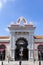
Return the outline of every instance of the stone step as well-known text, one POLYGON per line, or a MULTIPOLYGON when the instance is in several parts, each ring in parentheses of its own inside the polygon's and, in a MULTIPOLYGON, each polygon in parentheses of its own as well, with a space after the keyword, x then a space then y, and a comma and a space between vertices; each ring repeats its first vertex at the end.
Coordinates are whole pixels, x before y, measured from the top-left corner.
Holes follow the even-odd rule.
POLYGON ((0 65, 2 64, 0 60, 0 65))
POLYGON ((43 61, 41 61, 41 65, 43 65, 43 61))
MULTIPOLYGON (((19 65, 19 61, 12 61, 6 62, 8 61, 3 61, 3 65, 19 65)), ((1 63, 0 65, 2 65, 1 63)))
POLYGON ((8 61, 3 61, 3 65, 9 65, 8 61))
MULTIPOLYGON (((31 62, 33 61, 22 61, 21 64, 22 65, 39 65, 39 61, 31 62)), ((7 62, 9 61, 3 61, 3 65, 21 65, 19 64, 21 62, 19 61, 13 61, 7 62)), ((0 61, 0 65, 2 65, 2 61, 0 61)), ((43 61, 41 61, 41 65, 43 65, 43 61)))
POLYGON ((19 61, 11 61, 10 60, 9 65, 19 65, 19 61))

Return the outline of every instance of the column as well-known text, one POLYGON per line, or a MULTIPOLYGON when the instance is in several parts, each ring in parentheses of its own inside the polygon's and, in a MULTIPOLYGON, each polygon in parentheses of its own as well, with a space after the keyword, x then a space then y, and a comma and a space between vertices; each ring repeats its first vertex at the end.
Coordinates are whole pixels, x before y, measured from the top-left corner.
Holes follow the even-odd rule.
POLYGON ((14 53, 15 47, 15 36, 12 32, 10 42, 10 56, 13 61, 15 57, 14 55, 16 54, 14 54, 15 52, 14 53))
POLYGON ((15 35, 14 33, 13 40, 13 51, 14 61, 15 59, 15 47, 16 49, 15 42, 15 35))
POLYGON ((33 36, 33 32, 30 32, 29 35, 29 60, 32 60, 33 62, 34 58, 34 41, 33 36))
POLYGON ((34 52, 34 57, 37 62, 38 59, 38 50, 37 48, 34 52))

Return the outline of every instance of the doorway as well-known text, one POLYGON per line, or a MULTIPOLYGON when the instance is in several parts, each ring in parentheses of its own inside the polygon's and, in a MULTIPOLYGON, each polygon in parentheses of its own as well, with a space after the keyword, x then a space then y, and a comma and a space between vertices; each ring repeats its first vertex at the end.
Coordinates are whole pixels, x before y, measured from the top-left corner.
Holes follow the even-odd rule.
POLYGON ((5 45, 0 45, 0 61, 5 60, 5 45))
POLYGON ((39 45, 38 48, 38 60, 43 60, 43 45, 39 45))
POLYGON ((22 60, 24 61, 28 60, 28 50, 27 46, 28 44, 27 40, 23 38, 19 38, 16 42, 16 46, 15 53, 15 59, 16 61, 21 60, 21 55, 20 57, 21 50, 20 52, 21 46, 23 48, 22 55, 22 60))

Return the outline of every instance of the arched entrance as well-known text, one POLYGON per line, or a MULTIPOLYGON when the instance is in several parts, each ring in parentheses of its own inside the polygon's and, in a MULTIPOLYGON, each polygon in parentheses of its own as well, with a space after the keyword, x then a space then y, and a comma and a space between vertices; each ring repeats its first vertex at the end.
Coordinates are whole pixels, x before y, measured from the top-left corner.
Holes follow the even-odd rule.
POLYGON ((38 60, 43 60, 43 45, 39 45, 38 48, 38 60))
POLYGON ((23 38, 19 38, 16 42, 16 46, 15 53, 15 58, 16 62, 18 60, 20 60, 20 55, 21 51, 20 53, 21 46, 23 48, 22 55, 23 53, 22 60, 28 60, 28 50, 27 46, 28 44, 27 40, 23 38))
POLYGON ((5 47, 6 49, 5 45, 0 45, 0 61, 5 60, 5 47))

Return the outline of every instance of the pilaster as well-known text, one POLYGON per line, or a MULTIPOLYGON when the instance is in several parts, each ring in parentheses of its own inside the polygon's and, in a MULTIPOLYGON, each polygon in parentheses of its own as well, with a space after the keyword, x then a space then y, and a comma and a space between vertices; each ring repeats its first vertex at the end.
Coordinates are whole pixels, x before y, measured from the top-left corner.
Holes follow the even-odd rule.
POLYGON ((13 33, 11 33, 10 45, 10 56, 12 60, 15 60, 15 34, 13 33))
POLYGON ((29 60, 33 61, 34 59, 34 41, 33 36, 33 32, 29 32, 29 60))

